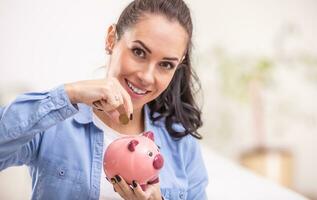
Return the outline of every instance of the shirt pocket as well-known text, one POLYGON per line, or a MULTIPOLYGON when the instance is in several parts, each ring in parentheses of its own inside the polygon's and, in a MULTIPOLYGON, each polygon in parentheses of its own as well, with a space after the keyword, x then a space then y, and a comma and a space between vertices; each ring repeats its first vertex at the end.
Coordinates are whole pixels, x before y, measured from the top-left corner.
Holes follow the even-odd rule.
POLYGON ((165 200, 185 200, 187 197, 187 193, 185 189, 175 188, 161 188, 161 192, 163 197, 164 197, 165 200))
POLYGON ((54 159, 54 161, 44 160, 40 166, 38 177, 38 181, 35 188, 33 195, 34 199, 44 199, 48 200, 53 199, 57 199, 61 200, 65 199, 82 199, 84 195, 83 195, 85 190, 83 187, 84 179, 83 181, 83 176, 81 171, 72 167, 67 162, 63 161, 59 161, 54 159))

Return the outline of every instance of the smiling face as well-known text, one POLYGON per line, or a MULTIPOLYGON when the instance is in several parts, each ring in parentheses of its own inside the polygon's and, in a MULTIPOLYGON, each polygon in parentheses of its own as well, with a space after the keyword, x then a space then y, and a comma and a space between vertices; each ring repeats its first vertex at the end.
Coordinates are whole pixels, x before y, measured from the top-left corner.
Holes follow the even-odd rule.
POLYGON ((123 87, 130 95, 135 110, 141 109, 143 105, 151 101, 160 95, 168 86, 173 77, 178 65, 182 61, 187 45, 188 39, 188 35, 183 27, 176 21, 170 21, 164 16, 152 14, 146 14, 133 26, 127 29, 118 41, 115 40, 115 30, 113 26, 109 28, 107 39, 107 45, 112 51, 108 67, 108 76, 112 76, 117 78, 123 87))

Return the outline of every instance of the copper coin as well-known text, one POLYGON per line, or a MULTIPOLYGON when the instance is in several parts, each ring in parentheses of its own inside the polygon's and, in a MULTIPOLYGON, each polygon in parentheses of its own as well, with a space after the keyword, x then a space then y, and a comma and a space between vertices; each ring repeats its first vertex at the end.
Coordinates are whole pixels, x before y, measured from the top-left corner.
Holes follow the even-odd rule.
POLYGON ((129 123, 129 119, 127 115, 125 114, 120 114, 119 119, 120 122, 125 125, 129 123))

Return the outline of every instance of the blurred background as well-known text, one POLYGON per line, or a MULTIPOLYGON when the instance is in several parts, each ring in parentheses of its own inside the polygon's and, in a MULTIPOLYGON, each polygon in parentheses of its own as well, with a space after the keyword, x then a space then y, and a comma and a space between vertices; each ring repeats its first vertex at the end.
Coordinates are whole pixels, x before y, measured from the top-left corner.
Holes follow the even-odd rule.
MULTIPOLYGON (((310 199, 317 199, 317 154, 317 136, 317 62, 317 1, 312 0, 187 0, 192 12, 195 27, 193 60, 196 71, 200 78, 203 91, 197 97, 203 109, 204 126, 199 130, 204 136, 202 143, 213 151, 254 172, 296 192, 310 199)), ((64 83, 104 75, 95 69, 105 64, 104 37, 108 26, 115 22, 123 7, 131 1, 126 0, 118 1, 97 0, 93 1, 81 0, 27 0, 0 0, 0 105, 4 105, 13 100, 17 94, 24 92, 47 90, 64 83)), ((0 172, 0 199, 11 199, 13 194, 18 199, 24 199, 30 196, 30 180, 25 167, 14 167, 0 172), (15 191, 19 184, 19 194, 15 191)))

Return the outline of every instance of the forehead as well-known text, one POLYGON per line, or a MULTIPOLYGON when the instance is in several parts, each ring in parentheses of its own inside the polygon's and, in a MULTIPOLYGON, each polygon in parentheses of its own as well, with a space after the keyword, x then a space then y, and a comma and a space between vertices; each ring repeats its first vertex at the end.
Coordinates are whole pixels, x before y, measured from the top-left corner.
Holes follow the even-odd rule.
POLYGON ((180 58, 183 54, 187 46, 188 40, 188 35, 184 28, 175 20, 169 20, 164 16, 152 14, 148 14, 143 16, 142 16, 136 24, 130 28, 124 33, 125 39, 129 41, 140 40, 145 44, 155 53, 163 53, 167 56, 176 56, 180 58))

